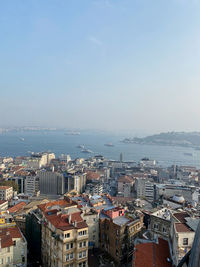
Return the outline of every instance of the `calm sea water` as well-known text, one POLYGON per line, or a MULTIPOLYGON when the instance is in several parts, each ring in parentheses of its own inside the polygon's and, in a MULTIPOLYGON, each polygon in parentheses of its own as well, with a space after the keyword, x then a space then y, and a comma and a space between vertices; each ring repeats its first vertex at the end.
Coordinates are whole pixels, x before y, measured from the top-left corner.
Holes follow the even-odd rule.
POLYGON ((109 134, 84 132, 79 135, 66 135, 61 131, 54 132, 36 132, 14 133, 8 133, 0 135, 0 156, 13 156, 11 157, 28 155, 28 151, 36 152, 47 151, 53 152, 58 156, 62 154, 69 154, 73 159, 79 157, 87 158, 93 155, 101 154, 107 158, 110 159, 118 160, 121 152, 123 153, 123 160, 132 161, 139 161, 141 158, 146 157, 157 160, 159 165, 164 166, 169 166, 173 164, 182 165, 192 165, 200 168, 200 151, 189 148, 166 146, 149 145, 127 144, 120 142, 125 136, 113 135, 109 134), (81 144, 94 152, 91 154, 85 154, 80 151, 82 150, 76 147, 81 144), (103 144, 109 143, 113 143, 114 147, 108 147, 103 144), (184 153, 192 153, 192 156, 184 155, 184 153), (23 141, 19 138, 24 138, 24 141, 23 141))

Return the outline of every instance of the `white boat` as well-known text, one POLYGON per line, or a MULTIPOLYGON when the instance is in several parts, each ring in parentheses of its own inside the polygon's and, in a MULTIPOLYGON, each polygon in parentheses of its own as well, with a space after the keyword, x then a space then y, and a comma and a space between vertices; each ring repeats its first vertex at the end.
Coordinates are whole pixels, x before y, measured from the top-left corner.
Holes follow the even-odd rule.
POLYGON ((85 149, 84 148, 86 147, 83 145, 78 145, 77 148, 85 149))
POLYGON ((111 143, 107 143, 103 145, 110 147, 114 147, 115 146, 111 143))
POLYGON ((92 153, 92 151, 88 149, 82 149, 81 152, 84 153, 92 153))
POLYGON ((21 137, 20 140, 22 141, 26 140, 25 139, 21 137))

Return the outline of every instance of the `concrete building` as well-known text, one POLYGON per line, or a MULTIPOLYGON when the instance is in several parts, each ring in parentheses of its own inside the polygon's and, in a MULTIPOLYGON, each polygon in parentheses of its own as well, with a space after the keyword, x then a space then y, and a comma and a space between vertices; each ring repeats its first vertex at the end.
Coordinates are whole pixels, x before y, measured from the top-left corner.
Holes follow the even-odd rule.
POLYGON ((40 194, 51 195, 61 195, 65 193, 64 176, 61 174, 56 172, 44 171, 40 171, 37 176, 39 179, 39 184, 40 194))
POLYGON ((60 200, 47 203, 39 206, 40 209, 43 216, 44 222, 42 225, 42 258, 43 266, 49 266, 64 267, 69 266, 80 267, 84 267, 88 266, 88 227, 81 216, 81 211, 77 209, 73 202, 67 204, 66 200, 60 200))
POLYGON ((37 194, 39 191, 39 177, 35 176, 28 176, 27 178, 26 176, 25 183, 25 194, 37 195, 37 194))
POLYGON ((0 200, 0 212, 8 209, 8 201, 4 200, 0 200))
POLYGON ((70 192, 70 191, 74 190, 78 193, 81 193, 85 191, 86 183, 86 173, 76 172, 74 171, 70 173, 67 173, 66 182, 67 180, 66 187, 66 191, 70 192))
POLYGON ((1 247, 0 260, 0 265, 2 266, 6 266, 10 267, 15 266, 20 266, 24 267, 27 266, 27 243, 25 238, 13 220, 12 216, 9 215, 5 213, 1 213, 0 218, 0 243, 1 247))
POLYGON ((82 212, 81 216, 88 226, 88 247, 89 249, 94 248, 98 248, 99 246, 99 214, 95 209, 91 208, 90 208, 86 206, 80 209, 84 212, 82 212))
POLYGON ((190 218, 190 215, 186 212, 179 212, 171 214, 171 226, 170 233, 172 245, 172 249, 171 253, 173 262, 175 266, 177 266, 179 262, 184 256, 191 248, 193 243, 194 238, 196 229, 199 221, 199 219, 190 218))
POLYGON ((155 184, 151 182, 144 178, 136 178, 135 185, 136 197, 139 198, 144 198, 151 202, 155 201, 156 199, 156 194, 157 190, 155 184))
POLYGON ((151 234, 153 240, 154 239, 157 237, 165 238, 169 239, 170 237, 170 229, 171 225, 170 216, 170 210, 166 209, 168 208, 164 208, 159 210, 158 210, 150 214, 150 219, 148 228, 151 234))
POLYGON ((85 191, 86 194, 97 195, 102 194, 103 192, 103 184, 99 183, 95 184, 96 183, 90 183, 88 184, 87 185, 85 191))
POLYGON ((11 199, 13 196, 13 188, 8 186, 0 186, 0 200, 11 200, 11 199))
POLYGON ((124 209, 118 208, 112 208, 114 209, 103 210, 100 219, 100 246, 101 250, 105 251, 110 254, 110 255, 115 261, 117 267, 123 262, 127 262, 128 258, 133 256, 132 255, 134 240, 137 236, 141 230, 143 226, 143 215, 139 214, 130 216, 127 213, 125 217, 124 209))
POLYGON ((134 179, 132 177, 128 176, 122 176, 118 178, 118 194, 119 194, 125 197, 129 197, 133 196, 133 191, 134 179))

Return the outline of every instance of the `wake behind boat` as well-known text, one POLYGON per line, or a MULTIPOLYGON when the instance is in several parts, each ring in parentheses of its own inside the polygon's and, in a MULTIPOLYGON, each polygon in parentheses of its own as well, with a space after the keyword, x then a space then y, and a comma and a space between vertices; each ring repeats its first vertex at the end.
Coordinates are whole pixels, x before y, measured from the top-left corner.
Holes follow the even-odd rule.
POLYGON ((109 147, 113 147, 115 146, 111 143, 107 143, 103 145, 109 147))
POLYGON ((82 149, 81 152, 84 153, 92 153, 92 151, 88 149, 82 149))

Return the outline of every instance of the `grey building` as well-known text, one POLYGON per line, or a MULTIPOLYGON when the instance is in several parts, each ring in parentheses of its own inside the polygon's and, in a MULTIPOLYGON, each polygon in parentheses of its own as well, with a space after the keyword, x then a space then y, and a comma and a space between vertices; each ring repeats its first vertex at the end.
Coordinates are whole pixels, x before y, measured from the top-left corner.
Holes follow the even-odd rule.
POLYGON ((61 195, 65 193, 64 182, 64 178, 63 174, 57 173, 59 172, 42 171, 40 172, 39 172, 37 176, 39 177, 39 186, 40 192, 41 194, 52 195, 61 195))

